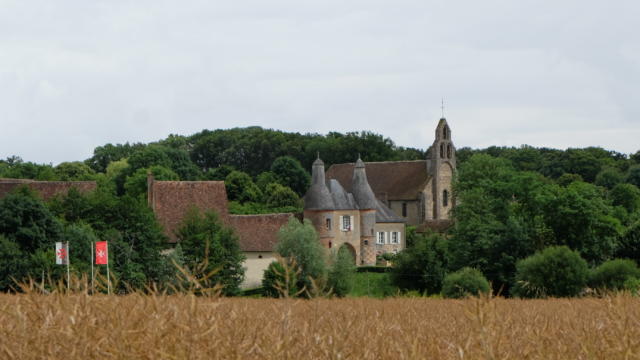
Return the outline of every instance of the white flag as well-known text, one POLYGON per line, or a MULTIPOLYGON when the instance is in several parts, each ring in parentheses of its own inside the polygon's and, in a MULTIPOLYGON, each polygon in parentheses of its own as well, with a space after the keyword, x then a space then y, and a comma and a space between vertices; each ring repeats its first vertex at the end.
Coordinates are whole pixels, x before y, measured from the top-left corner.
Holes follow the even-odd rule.
POLYGON ((55 250, 56 258, 56 264, 59 265, 67 265, 69 260, 69 255, 67 245, 67 243, 60 242, 56 242, 56 252, 55 250))

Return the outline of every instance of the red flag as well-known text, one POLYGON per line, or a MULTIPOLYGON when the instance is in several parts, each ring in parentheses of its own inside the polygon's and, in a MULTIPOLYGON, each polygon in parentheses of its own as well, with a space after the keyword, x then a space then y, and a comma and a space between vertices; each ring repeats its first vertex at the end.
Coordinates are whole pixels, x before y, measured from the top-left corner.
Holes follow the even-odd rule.
POLYGON ((104 264, 108 264, 108 245, 106 241, 95 242, 95 262, 97 265, 104 264))

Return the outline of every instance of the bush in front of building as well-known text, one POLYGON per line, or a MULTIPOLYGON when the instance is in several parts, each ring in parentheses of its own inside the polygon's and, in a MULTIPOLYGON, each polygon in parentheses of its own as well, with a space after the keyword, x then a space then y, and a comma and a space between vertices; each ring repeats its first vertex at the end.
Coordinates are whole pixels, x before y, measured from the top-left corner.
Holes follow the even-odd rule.
POLYGON ((587 263, 578 252, 570 249, 566 246, 556 246, 547 248, 542 251, 517 262, 516 267, 516 277, 513 292, 515 296, 531 298, 546 297, 570 297, 579 295, 586 286, 589 275, 589 269, 587 263))
POLYGON ((477 296, 481 294, 489 293, 490 289, 490 284, 484 276, 479 270, 467 267, 466 267, 448 275, 443 279, 442 292, 443 296, 447 298, 463 298, 471 296, 477 296))
POLYGON ((637 265, 633 260, 625 259, 614 259, 603 263, 592 271, 590 278, 589 285, 594 288, 605 291, 614 291, 625 290, 625 284, 631 279, 640 279, 640 270, 637 265))

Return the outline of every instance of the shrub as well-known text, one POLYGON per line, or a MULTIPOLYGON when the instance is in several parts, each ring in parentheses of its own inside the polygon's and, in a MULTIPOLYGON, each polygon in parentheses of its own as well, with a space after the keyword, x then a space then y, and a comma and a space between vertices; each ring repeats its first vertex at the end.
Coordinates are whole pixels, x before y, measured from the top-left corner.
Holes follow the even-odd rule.
POLYGON ((240 285, 244 279, 244 269, 242 265, 245 257, 240 248, 238 237, 231 228, 226 227, 221 221, 216 213, 212 211, 201 212, 194 207, 189 210, 177 232, 177 236, 180 240, 186 267, 191 270, 199 269, 200 273, 198 280, 211 288, 217 284, 223 286, 223 294, 228 296, 240 294, 240 285))
POLYGON ((328 281, 328 285, 332 288, 335 295, 339 297, 344 297, 350 292, 353 287, 354 273, 355 275, 356 268, 352 254, 345 246, 341 246, 337 253, 335 261, 329 272, 328 281))
POLYGON ((262 283, 264 296, 272 297, 276 298, 281 297, 293 297, 299 295, 299 290, 297 286, 298 277, 300 270, 290 261, 280 258, 280 259, 269 264, 268 268, 264 272, 262 283))
POLYGON ((448 275, 443 279, 442 292, 443 296, 449 298, 462 298, 470 296, 475 296, 481 293, 488 293, 490 290, 490 284, 480 271, 476 269, 466 267, 448 275))
POLYGON ((525 259, 518 261, 516 265, 516 279, 513 294, 522 297, 568 297, 578 295, 584 288, 587 282, 589 273, 588 265, 578 252, 570 250, 566 245, 547 248, 525 259))
POLYGON ((430 294, 439 293, 442 287, 442 281, 445 275, 447 265, 446 261, 447 247, 446 238, 439 234, 422 235, 415 236, 415 242, 413 247, 405 249, 396 256, 394 260, 394 265, 391 278, 394 285, 404 290, 416 290, 422 293, 426 292, 430 294))
POLYGON ((633 260, 625 259, 615 259, 606 262, 594 269, 591 275, 590 284, 592 287, 604 290, 621 290, 625 289, 625 282, 631 278, 640 278, 640 270, 633 260))
POLYGON ((314 282, 326 283, 327 268, 325 258, 325 250, 318 239, 315 229, 309 220, 305 220, 302 224, 292 216, 287 223, 278 231, 278 242, 275 249, 283 258, 293 258, 300 269, 300 274, 298 277, 298 285, 300 289, 306 288, 308 290, 312 289, 314 282))

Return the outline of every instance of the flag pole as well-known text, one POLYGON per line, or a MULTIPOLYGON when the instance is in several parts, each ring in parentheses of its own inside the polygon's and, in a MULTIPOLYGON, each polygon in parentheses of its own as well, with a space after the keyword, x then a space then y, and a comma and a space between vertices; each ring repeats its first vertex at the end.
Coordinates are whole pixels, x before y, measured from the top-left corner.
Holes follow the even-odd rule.
POLYGON ((70 291, 70 252, 69 243, 67 240, 67 281, 68 291, 70 291))
POLYGON ((110 287, 111 289, 110 283, 109 266, 109 250, 108 241, 107 243, 106 250, 107 266, 107 270, 108 288, 108 295, 110 295, 110 287))
POLYGON ((95 242, 91 241, 90 252, 91 250, 91 294, 94 294, 94 251, 94 243, 95 242))

